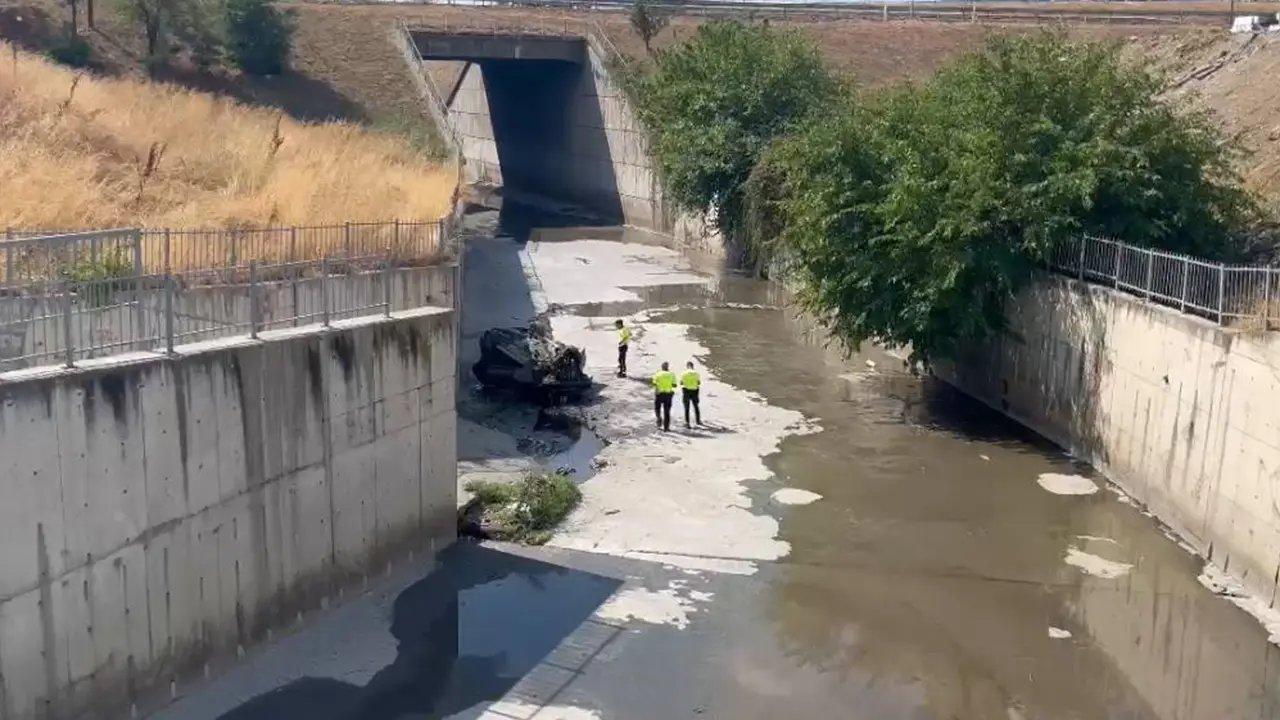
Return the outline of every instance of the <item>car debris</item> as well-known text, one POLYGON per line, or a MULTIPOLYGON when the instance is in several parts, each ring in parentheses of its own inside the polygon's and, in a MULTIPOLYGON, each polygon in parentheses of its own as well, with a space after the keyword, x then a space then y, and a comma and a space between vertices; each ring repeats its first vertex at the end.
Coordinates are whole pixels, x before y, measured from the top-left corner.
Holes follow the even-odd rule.
POLYGON ((592 385, 592 378, 585 373, 586 355, 585 350, 554 340, 548 319, 541 315, 526 327, 492 328, 483 332, 479 340, 481 357, 473 366, 473 373, 482 385, 529 394, 539 401, 554 403, 562 402, 579 396, 592 385))

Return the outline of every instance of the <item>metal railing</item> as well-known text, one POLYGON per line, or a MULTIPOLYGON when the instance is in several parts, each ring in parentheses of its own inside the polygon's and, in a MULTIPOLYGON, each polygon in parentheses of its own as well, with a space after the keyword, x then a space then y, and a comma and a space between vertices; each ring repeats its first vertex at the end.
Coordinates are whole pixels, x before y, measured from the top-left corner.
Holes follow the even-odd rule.
MULTIPOLYGON (((1231 19, 1249 9, 1216 8, 1161 0, 1135 0, 1068 3, 1061 6, 1017 0, 944 0, 940 2, 904 0, 859 0, 851 2, 794 2, 771 0, 653 0, 653 10, 670 15, 709 18, 735 17, 744 15, 810 22, 840 19, 919 20, 1028 24, 1054 24, 1062 22, 1131 25, 1167 25, 1200 24, 1230 25, 1231 19)), ((467 0, 461 3, 442 0, 407 0, 404 5, 431 5, 456 9, 470 16, 456 23, 460 27, 483 27, 483 19, 475 11, 495 11, 507 8, 521 8, 580 13, 627 13, 634 4, 631 0, 467 0)), ((385 4, 376 0, 351 0, 359 4, 385 4)), ((573 24, 575 17, 560 20, 566 27, 573 24)), ((521 18, 521 22, 543 22, 536 18, 521 18)), ((1255 3, 1249 8, 1262 7, 1255 3)))
POLYGON ((396 221, 247 229, 183 230, 133 228, 79 232, 6 230, 6 239, 0 242, 0 288, 20 282, 53 279, 76 269, 87 271, 96 264, 131 265, 133 275, 244 266, 253 260, 268 264, 291 263, 325 256, 351 257, 381 253, 389 249, 398 260, 430 261, 449 250, 444 241, 442 221, 396 221))
POLYGON ((1150 301, 1213 320, 1218 323, 1260 330, 1271 330, 1273 322, 1280 322, 1280 268, 1233 265, 1212 262, 1190 256, 1139 247, 1108 239, 1086 236, 1059 245, 1048 260, 1050 268, 1063 274, 1115 288, 1150 301))
POLYGON ((255 230, 195 231, 123 229, 16 238, 0 243, 0 372, 56 363, 70 367, 85 359, 141 350, 173 350, 176 345, 236 335, 255 336, 265 330, 316 323, 326 326, 335 320, 424 305, 456 303, 456 265, 440 263, 456 250, 444 242, 451 233, 451 218, 435 222, 346 223, 342 225, 255 230), (403 268, 431 265, 417 280, 396 280, 403 268))

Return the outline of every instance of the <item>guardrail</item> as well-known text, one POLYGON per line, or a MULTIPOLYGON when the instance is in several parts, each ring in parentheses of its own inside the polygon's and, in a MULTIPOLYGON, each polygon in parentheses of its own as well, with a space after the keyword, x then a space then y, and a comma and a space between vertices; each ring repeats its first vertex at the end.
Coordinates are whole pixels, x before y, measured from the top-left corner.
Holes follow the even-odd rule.
POLYGON ((188 231, 125 229, 20 237, 28 232, 12 232, 0 245, 0 371, 52 364, 71 366, 84 359, 140 350, 172 350, 178 344, 246 334, 252 337, 264 330, 315 323, 326 326, 333 320, 432 304, 457 306, 457 265, 441 263, 457 250, 444 240, 452 235, 452 216, 431 222, 346 223, 342 225, 248 230, 188 231))
MULTIPOLYGON (((1230 25, 1233 17, 1249 12, 1225 7, 1221 10, 1193 6, 1185 7, 1169 0, 1128 0, 1124 2, 1074 2, 1065 7, 1056 7, 1050 3, 1037 4, 1016 0, 984 0, 977 2, 939 2, 903 0, 837 3, 829 2, 794 2, 726 0, 654 0, 649 4, 653 10, 667 14, 700 17, 719 17, 748 15, 801 21, 848 18, 892 20, 910 19, 1002 23, 1035 23, 1058 22, 1146 25, 1207 24, 1230 25)), ((580 12, 627 12, 634 4, 629 0, 464 0, 457 2, 442 2, 438 0, 406 0, 403 4, 435 5, 448 7, 481 9, 526 8, 580 12)), ((468 17, 458 25, 482 26, 480 18, 468 17)), ((563 19, 567 31, 576 18, 570 17, 563 19)), ((375 0, 343 4, 384 4, 375 0)))
POLYGON ((1274 322, 1280 322, 1280 268, 1234 265, 1211 262, 1190 256, 1134 246, 1108 239, 1087 236, 1059 245, 1048 260, 1050 268, 1063 274, 1109 286, 1150 301, 1213 320, 1219 324, 1241 326, 1249 329, 1270 330, 1274 322))

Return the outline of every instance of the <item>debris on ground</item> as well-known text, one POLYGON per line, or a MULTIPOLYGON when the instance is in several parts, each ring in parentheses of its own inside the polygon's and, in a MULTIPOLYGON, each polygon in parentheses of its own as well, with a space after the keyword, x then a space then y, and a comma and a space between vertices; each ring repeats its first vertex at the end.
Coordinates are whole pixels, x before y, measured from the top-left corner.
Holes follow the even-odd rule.
POLYGON ((581 499, 581 492, 565 471, 547 473, 532 473, 515 482, 503 482, 476 480, 468 483, 465 488, 475 496, 459 510, 459 534, 486 539, 506 540, 534 545, 544 544, 549 538, 555 526, 577 506, 581 499))
POLYGON ((591 377, 585 374, 586 355, 583 349, 554 340, 548 319, 544 315, 531 322, 527 327, 493 328, 485 331, 480 338, 480 359, 473 366, 474 375, 484 386, 533 393, 541 400, 560 401, 578 395, 591 386, 591 377))

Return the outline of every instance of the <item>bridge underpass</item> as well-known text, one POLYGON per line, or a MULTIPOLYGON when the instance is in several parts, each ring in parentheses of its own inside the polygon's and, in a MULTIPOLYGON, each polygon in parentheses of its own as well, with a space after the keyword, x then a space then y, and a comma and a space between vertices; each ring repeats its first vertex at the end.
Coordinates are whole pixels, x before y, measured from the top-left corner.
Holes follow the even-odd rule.
POLYGON ((466 181, 501 185, 510 195, 533 195, 581 207, 605 222, 661 228, 666 224, 656 178, 650 167, 642 134, 624 98, 609 76, 603 50, 582 36, 468 34, 435 30, 411 30, 410 35, 439 102, 447 112, 445 120, 460 149, 466 181))

